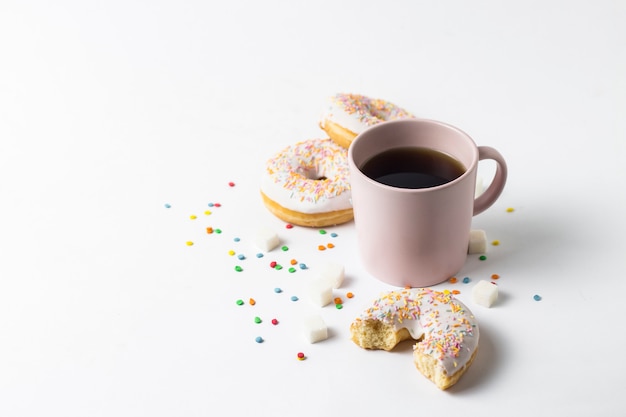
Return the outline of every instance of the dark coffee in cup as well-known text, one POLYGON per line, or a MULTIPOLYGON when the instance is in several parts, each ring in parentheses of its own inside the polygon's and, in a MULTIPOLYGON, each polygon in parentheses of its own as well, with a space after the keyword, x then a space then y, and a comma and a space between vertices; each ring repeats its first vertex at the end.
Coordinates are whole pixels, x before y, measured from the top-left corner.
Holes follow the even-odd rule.
POLYGON ((400 147, 386 150, 374 156, 362 165, 361 171, 370 178, 380 183, 398 188, 416 189, 433 187, 445 184, 461 176, 466 170, 462 163, 446 153, 433 149, 418 147, 400 147))

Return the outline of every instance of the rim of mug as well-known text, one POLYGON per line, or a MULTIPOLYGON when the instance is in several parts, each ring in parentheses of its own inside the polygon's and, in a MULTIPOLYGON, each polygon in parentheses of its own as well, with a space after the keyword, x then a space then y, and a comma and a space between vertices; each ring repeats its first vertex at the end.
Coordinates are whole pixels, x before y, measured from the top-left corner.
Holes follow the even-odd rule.
MULTIPOLYGON (((423 193, 450 187, 459 182, 463 181, 476 167, 479 161, 479 153, 477 145, 470 135, 461 129, 448 123, 433 119, 425 118, 410 118, 406 119, 400 119, 382 122, 369 127, 357 135, 348 148, 348 161, 350 166, 356 168, 356 171, 369 182, 383 188, 406 193, 423 193), (472 146, 472 158, 471 163, 467 166, 462 174, 453 180, 437 186, 422 188, 405 188, 388 185, 377 181, 366 175, 354 160, 354 146, 359 142, 361 137, 367 133, 375 130, 388 128, 389 125, 398 124, 413 124, 416 123, 424 123, 437 125, 454 131, 464 137, 472 146)), ((449 155, 458 161, 459 158, 455 155, 449 155)))

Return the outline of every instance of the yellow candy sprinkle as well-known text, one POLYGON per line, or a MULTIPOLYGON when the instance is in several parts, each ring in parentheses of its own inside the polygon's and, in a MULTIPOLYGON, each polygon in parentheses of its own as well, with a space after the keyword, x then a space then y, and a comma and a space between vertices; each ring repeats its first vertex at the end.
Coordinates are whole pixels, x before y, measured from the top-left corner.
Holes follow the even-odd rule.
POLYGON ((494 240, 493 242, 492 240, 492 245, 494 246, 498 246, 500 243, 500 241, 498 240, 494 240))
POLYGON ((190 219, 193 220, 194 220, 198 217, 195 215, 190 215, 190 219))
POLYGON ((213 213, 209 210, 207 210, 203 213, 206 215, 210 215, 213 213))
POLYGON ((514 211, 515 209, 511 207, 507 208, 506 211, 510 213, 514 211))
POLYGON ((233 250, 229 250, 228 253, 230 256, 234 256, 236 252, 233 250))
POLYGON ((188 246, 192 246, 193 244, 193 242, 191 241, 187 241, 186 244, 188 246))

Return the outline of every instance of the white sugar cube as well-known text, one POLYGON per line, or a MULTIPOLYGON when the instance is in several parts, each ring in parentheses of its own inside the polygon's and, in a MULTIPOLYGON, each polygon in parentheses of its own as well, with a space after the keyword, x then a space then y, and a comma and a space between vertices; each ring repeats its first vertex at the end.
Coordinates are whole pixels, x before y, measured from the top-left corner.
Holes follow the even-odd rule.
POLYGON ((332 290, 332 284, 328 280, 319 278, 310 283, 308 290, 309 292, 309 297, 312 303, 318 306, 323 307, 327 305, 331 302, 333 297, 332 290))
POLYGON ((279 239, 277 234, 271 230, 265 227, 262 227, 257 230, 254 240, 255 245, 259 247, 262 251, 268 252, 275 248, 279 245, 279 239))
POLYGON ((324 340, 328 338, 328 332, 326 324, 321 316, 312 316, 305 319, 303 325, 303 329, 304 337, 311 343, 315 343, 324 340))
POLYGON ((480 280, 472 289, 472 298, 475 303, 488 308, 497 300, 498 294, 498 286, 488 281, 484 280, 480 280))
POLYGON ((340 288, 343 283, 345 275, 345 269, 343 265, 333 262, 329 262, 321 266, 320 273, 320 277, 324 280, 328 281, 334 289, 340 288))
POLYGON ((485 231, 477 229, 470 231, 470 237, 468 249, 468 254, 481 254, 486 252, 487 248, 487 237, 485 231))

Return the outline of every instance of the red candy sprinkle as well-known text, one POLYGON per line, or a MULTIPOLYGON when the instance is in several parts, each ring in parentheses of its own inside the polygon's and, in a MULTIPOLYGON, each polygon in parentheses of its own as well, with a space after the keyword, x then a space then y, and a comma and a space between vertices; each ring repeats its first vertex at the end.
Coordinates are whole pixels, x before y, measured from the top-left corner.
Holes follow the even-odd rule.
POLYGON ((292 229, 294 226, 291 224, 287 224, 284 226, 288 229, 292 229))
POLYGON ((275 318, 271 320, 271 322, 273 325, 277 325, 279 323, 277 319, 276 320, 275 318))
POLYGON ((235 185, 235 183, 234 182, 230 182, 227 184, 231 187, 234 187, 235 185))

